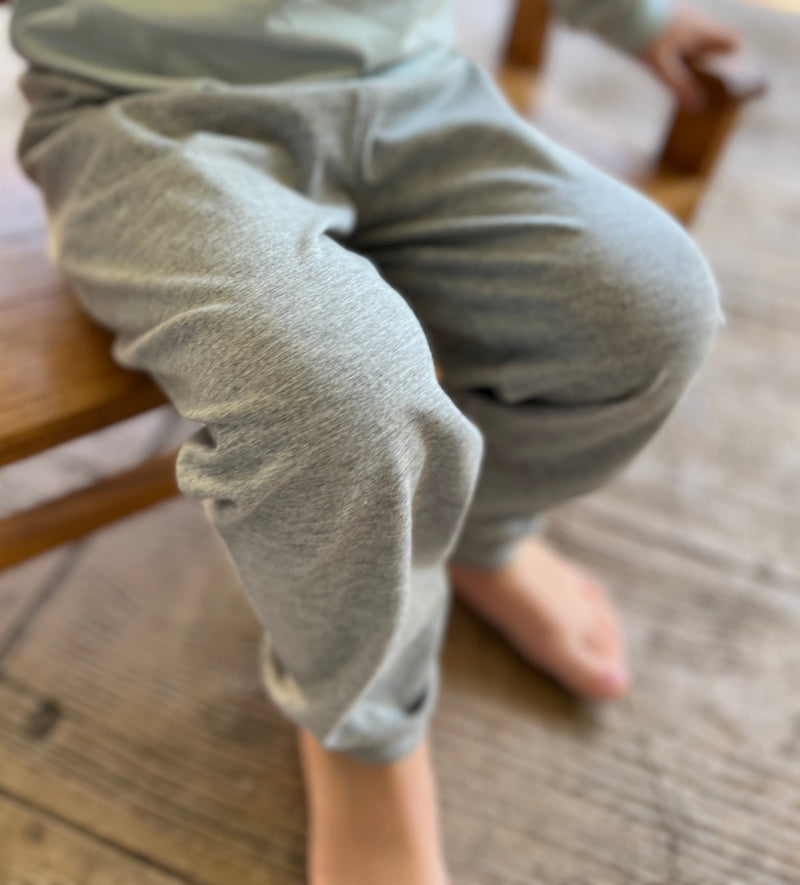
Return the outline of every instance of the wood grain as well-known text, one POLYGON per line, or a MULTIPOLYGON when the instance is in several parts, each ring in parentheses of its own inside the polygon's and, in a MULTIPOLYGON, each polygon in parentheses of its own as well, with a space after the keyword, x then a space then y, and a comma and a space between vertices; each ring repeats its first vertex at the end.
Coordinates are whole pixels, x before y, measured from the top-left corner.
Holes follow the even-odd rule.
POLYGON ((9 885, 52 885, 83 883, 94 885, 181 885, 187 881, 159 871, 146 861, 129 856, 115 847, 108 846, 64 823, 13 799, 0 795, 0 831, 4 835, 0 847, 0 881, 9 885))
POLYGON ((0 657, 9 642, 13 641, 14 635, 27 618, 29 612, 33 611, 38 595, 47 585, 51 578, 57 576, 60 564, 63 560, 65 551, 55 550, 28 563, 23 568, 3 570, 0 574, 0 657))
POLYGON ((243 596, 225 552, 197 502, 177 498, 159 511, 168 516, 155 545, 150 518, 136 517, 98 533, 91 539, 92 556, 73 571, 4 662, 5 681, 0 680, 0 786, 98 836, 203 882, 235 882, 244 885, 300 882, 303 868, 303 815, 292 730, 267 703, 258 677, 257 658, 260 630, 243 596), (45 732, 31 727, 46 705, 56 704, 60 713, 45 732), (185 560, 187 548, 196 546, 195 566, 185 560))
MULTIPOLYGON (((111 335, 88 319, 70 295, 46 256, 44 218, 30 205, 40 200, 32 185, 22 180, 21 174, 6 170, 3 176, 2 201, 9 208, 0 227, 0 319, 0 347, 3 353, 0 371, 0 465, 7 464, 164 403, 165 397, 146 376, 120 369, 111 358, 111 335), (30 217, 35 229, 12 224, 12 219, 30 217)), ((13 158, 4 155, 0 162, 10 164, 13 158)))

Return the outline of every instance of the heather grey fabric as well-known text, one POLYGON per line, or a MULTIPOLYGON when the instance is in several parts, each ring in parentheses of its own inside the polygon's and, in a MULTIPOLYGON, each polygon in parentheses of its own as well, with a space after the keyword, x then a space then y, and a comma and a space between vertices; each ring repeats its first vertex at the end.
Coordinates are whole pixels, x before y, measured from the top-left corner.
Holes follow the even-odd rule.
MULTIPOLYGON (((168 0, 15 0, 10 35, 16 50, 36 66, 54 69, 125 91, 183 88, 211 80, 240 84, 345 77, 370 72, 425 49, 455 45, 453 0, 168 0)), ((664 28, 671 10, 671 0, 551 0, 555 9, 572 26, 586 29, 623 50, 634 53, 649 42, 664 28)))
POLYGON ((552 142, 517 116, 485 73, 453 49, 421 52, 372 76, 259 86, 209 84, 184 90, 118 95, 66 76, 31 71, 21 82, 34 107, 20 138, 20 161, 47 198, 54 256, 89 313, 115 333, 114 355, 121 364, 150 372, 181 414, 204 425, 181 449, 177 475, 182 492, 203 499, 266 631, 264 670, 268 692, 280 709, 331 747, 376 763, 400 757, 421 739, 438 692, 438 650, 449 607, 444 565, 448 557, 483 567, 500 563, 550 506, 597 487, 630 459, 661 425, 704 358, 723 317, 710 269, 684 230, 657 207, 552 142))

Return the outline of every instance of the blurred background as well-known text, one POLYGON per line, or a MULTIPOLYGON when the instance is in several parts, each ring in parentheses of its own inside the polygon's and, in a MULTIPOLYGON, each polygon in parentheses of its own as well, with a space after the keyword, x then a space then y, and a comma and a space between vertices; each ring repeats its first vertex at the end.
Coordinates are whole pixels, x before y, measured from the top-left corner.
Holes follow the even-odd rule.
MULTIPOLYGON (((603 709, 579 703, 530 669, 487 628, 456 606, 445 651, 444 685, 433 734, 441 787, 448 855, 458 885, 789 885, 800 880, 800 227, 800 1, 704 0, 695 4, 740 30, 769 81, 769 93, 746 106, 690 227, 717 275, 728 320, 705 367, 664 430, 623 476, 596 495, 574 501, 553 515, 549 531, 554 542, 610 584, 622 609, 637 684, 629 700, 603 709)), ((231 885, 285 885, 302 882, 304 839, 302 795, 291 729, 266 703, 256 669, 259 630, 225 555, 197 502, 176 498, 0 573, 0 882, 12 885, 231 885)), ((576 132, 594 160, 641 163, 657 149, 671 100, 644 68, 585 35, 555 28, 534 120, 567 144, 576 132)), ((190 429, 163 407, 0 470, 0 516, 13 512, 175 447, 190 429)), ((459 41, 468 55, 496 69, 512 6, 499 0, 458 0, 459 41)), ((7 8, 0 13, 0 198, 18 174, 12 150, 25 107, 14 80, 22 65, 7 46, 7 8)), ((0 270, 45 259, 46 237, 42 210, 32 201, 2 205, 0 270)))

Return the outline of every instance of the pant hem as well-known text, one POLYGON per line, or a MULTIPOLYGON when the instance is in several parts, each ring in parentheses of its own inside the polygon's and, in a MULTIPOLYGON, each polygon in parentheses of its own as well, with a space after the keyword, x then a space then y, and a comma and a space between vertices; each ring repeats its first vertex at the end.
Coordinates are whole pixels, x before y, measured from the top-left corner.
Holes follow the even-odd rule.
POLYGON ((463 532, 447 562, 470 568, 493 569, 507 564, 512 558, 518 544, 526 535, 540 534, 544 531, 545 520, 542 515, 530 518, 505 522, 490 526, 470 526, 463 532))
POLYGON ((424 727, 386 744, 370 748, 341 750, 334 747, 326 747, 326 749, 341 753, 361 762, 377 765, 387 765, 397 761, 412 753, 424 739, 427 729, 427 722, 424 727))

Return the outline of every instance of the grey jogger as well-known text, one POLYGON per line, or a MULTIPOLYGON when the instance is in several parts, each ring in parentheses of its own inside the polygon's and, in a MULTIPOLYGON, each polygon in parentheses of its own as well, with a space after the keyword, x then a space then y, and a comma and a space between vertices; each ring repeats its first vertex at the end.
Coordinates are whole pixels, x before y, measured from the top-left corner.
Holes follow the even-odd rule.
POLYGON ((661 209, 544 136, 515 113, 486 73, 454 49, 427 51, 362 77, 257 86, 212 83, 166 92, 119 93, 45 70, 31 70, 21 81, 32 107, 18 145, 21 163, 45 194, 54 256, 89 314, 115 333, 114 356, 123 365, 150 373, 182 415, 203 425, 181 448, 176 471, 182 492, 203 499, 265 630, 264 673, 269 696, 290 719, 310 729, 326 746, 375 762, 397 759, 421 740, 439 690, 438 652, 448 611, 447 559, 484 567, 499 564, 551 506, 594 489, 625 465, 663 423, 705 357, 724 318, 710 268, 687 233, 661 209))

